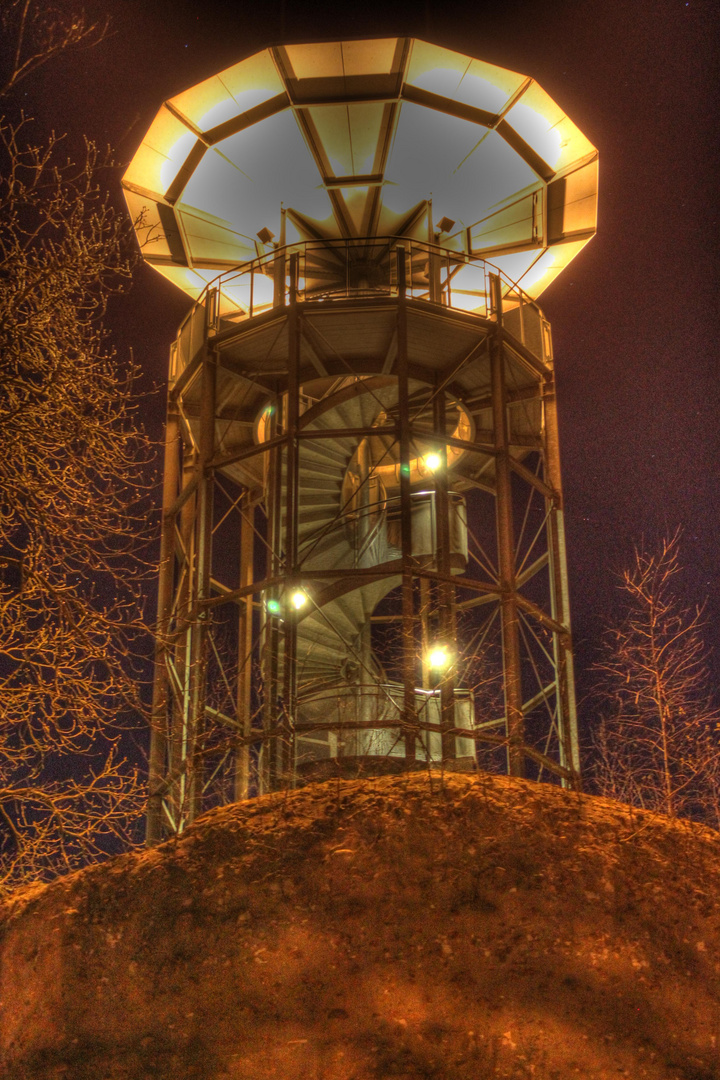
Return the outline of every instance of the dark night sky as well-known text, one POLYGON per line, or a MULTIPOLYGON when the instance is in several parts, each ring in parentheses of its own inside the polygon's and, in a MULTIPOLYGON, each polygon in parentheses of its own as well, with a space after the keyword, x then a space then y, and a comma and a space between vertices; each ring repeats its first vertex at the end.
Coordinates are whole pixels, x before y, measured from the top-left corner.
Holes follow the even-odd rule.
MULTIPOLYGON (((274 41, 404 34, 422 37, 535 77, 600 150, 600 202, 598 235, 539 301, 553 324, 559 396, 572 606, 580 669, 590 660, 600 618, 617 594, 611 571, 629 563, 634 542, 682 526, 684 570, 681 586, 688 603, 709 600, 707 642, 720 653, 717 628, 720 619, 718 485, 717 233, 718 229, 717 45, 720 20, 714 0, 589 0, 395 3, 366 0, 353 6, 275 0, 252 4, 238 0, 87 0, 89 14, 111 15, 113 35, 95 49, 68 57, 26 84, 26 109, 57 129, 112 143, 123 166, 129 160, 162 101, 274 41)), ((188 302, 150 269, 143 269, 133 292, 113 313, 116 344, 122 357, 130 347, 156 384, 164 379, 168 347, 188 302)), ((148 399, 147 424, 159 436, 164 400, 161 392, 148 399)))

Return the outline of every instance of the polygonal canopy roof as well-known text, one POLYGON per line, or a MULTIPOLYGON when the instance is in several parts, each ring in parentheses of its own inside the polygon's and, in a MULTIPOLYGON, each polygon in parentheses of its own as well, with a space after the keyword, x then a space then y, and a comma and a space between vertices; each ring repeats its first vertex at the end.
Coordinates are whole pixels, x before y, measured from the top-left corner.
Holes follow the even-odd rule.
POLYGON ((167 101, 157 114, 122 181, 146 261, 195 299, 216 275, 266 253, 272 237, 275 243, 362 236, 408 236, 488 259, 533 298, 538 296, 596 232, 597 151, 557 104, 531 78, 420 40, 382 39, 274 47, 258 53, 167 101))

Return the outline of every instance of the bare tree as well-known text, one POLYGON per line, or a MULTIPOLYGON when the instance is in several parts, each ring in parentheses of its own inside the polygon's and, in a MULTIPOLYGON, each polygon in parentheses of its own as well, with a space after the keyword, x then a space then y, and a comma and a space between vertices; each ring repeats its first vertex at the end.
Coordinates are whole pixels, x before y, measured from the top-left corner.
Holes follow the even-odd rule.
POLYGON ((8 58, 8 68, 2 75, 0 86, 0 97, 5 98, 22 81, 43 65, 70 49, 91 46, 98 43, 107 33, 109 21, 92 22, 83 11, 64 13, 56 7, 30 0, 0 0, 0 22, 8 58))
MULTIPOLYGON (((0 118, 0 890, 84 862, 128 839, 143 802, 137 772, 122 759, 120 739, 140 707, 134 658, 143 630, 138 586, 144 569, 138 555, 138 537, 145 533, 143 468, 149 449, 134 417, 132 364, 123 371, 107 340, 104 319, 110 298, 126 288, 135 262, 128 223, 114 209, 102 183, 108 162, 89 141, 73 154, 61 137, 35 140, 34 125, 21 115, 0 118)), ((3 106, 12 114, 11 90, 35 68, 65 49, 96 40, 104 30, 79 16, 65 19, 25 0, 4 5, 4 30, 15 35, 11 71, 5 73, 3 106)))
POLYGON ((622 619, 606 630, 603 657, 597 668, 600 677, 596 693, 601 719, 595 739, 597 753, 596 778, 600 791, 607 796, 674 816, 689 816, 718 826, 718 782, 720 778, 720 746, 716 735, 720 713, 713 702, 700 609, 683 606, 673 586, 679 570, 679 530, 652 552, 636 548, 634 566, 622 574, 621 583, 625 609, 622 619))

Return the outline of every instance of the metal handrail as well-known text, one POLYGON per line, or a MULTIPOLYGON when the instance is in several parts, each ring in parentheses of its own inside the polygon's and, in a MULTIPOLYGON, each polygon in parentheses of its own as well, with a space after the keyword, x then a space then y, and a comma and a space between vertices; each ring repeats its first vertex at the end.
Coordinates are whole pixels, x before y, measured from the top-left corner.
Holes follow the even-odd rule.
POLYGON ((539 306, 501 270, 485 259, 402 236, 373 236, 371 237, 301 241, 277 248, 255 259, 220 273, 207 284, 194 306, 179 326, 178 341, 191 320, 201 315, 203 332, 217 331, 234 322, 250 319, 269 310, 285 307, 291 300, 332 302, 341 299, 398 295, 396 252, 404 249, 406 268, 406 295, 424 302, 492 320, 497 318, 490 282, 490 276, 499 278, 504 311, 520 311, 520 338, 524 337, 523 309, 532 309, 544 333, 548 325, 539 306), (290 255, 297 255, 298 274, 296 282, 289 282, 290 255), (471 277, 472 288, 459 288, 460 275, 468 269, 475 272, 471 277))

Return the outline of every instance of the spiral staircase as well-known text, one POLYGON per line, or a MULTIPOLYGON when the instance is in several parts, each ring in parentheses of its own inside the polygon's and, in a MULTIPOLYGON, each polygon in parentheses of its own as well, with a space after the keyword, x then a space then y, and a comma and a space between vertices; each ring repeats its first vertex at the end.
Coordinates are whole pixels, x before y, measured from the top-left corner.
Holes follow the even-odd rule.
MULTIPOLYGON (((296 645, 297 701, 295 768, 308 771, 317 760, 347 756, 357 759, 405 755, 398 725, 403 687, 389 678, 371 645, 371 618, 380 601, 400 583, 400 538, 393 535, 393 498, 375 472, 376 465, 392 473, 397 467, 397 448, 392 436, 371 435, 365 440, 352 436, 313 439, 310 433, 363 429, 370 432, 391 414, 397 403, 396 380, 364 379, 342 378, 335 390, 307 409, 300 422, 306 435, 299 444, 297 542, 299 573, 310 571, 392 569, 395 563, 398 571, 361 584, 349 577, 348 589, 328 600, 310 593, 298 620, 296 645), (358 453, 364 440, 370 459, 366 476, 358 476, 358 453), (330 724, 331 730, 318 729, 318 723, 330 724), (356 727, 361 722, 379 727, 356 727)), ((432 511, 432 492, 416 494, 412 554, 429 568, 433 563, 433 547, 428 530, 417 527, 432 511)), ((436 694, 417 688, 419 712, 428 723, 438 722, 436 694)), ((417 757, 420 762, 439 753, 438 736, 420 736, 417 757)), ((473 757, 473 740, 458 737, 457 757, 473 757)), ((464 542, 456 539, 455 571, 465 568, 464 542)), ((472 716, 466 694, 456 706, 469 725, 472 716)), ((455 533, 462 533, 464 518, 457 510, 455 533)), ((281 637, 279 649, 282 662, 284 647, 281 637)))

